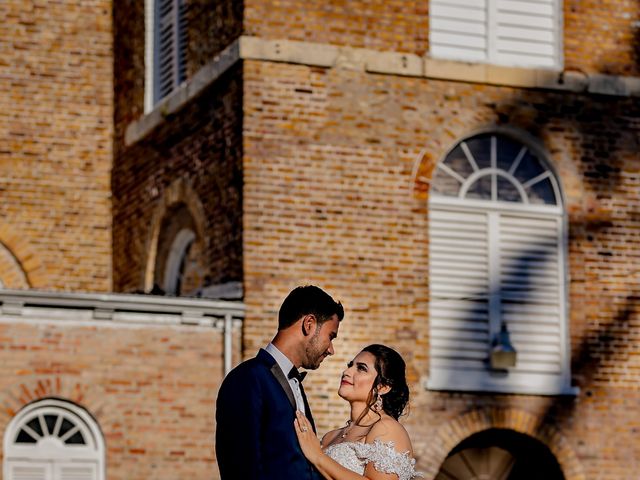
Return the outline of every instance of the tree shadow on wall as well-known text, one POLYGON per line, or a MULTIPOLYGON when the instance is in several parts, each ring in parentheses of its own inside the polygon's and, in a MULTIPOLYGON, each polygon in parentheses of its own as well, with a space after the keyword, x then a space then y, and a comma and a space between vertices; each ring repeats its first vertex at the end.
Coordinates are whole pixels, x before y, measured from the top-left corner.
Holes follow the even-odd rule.
MULTIPOLYGON (((565 185, 568 195, 573 197, 568 215, 569 246, 567 256, 571 276, 567 296, 574 301, 569 306, 569 326, 572 384, 580 388, 579 396, 558 396, 550 397, 538 428, 541 438, 546 424, 561 429, 581 420, 573 418, 578 398, 596 395, 595 391, 606 389, 617 384, 637 384, 638 378, 620 368, 632 354, 637 354, 637 339, 633 332, 637 327, 640 307, 639 266, 632 261, 640 256, 640 233, 640 222, 638 182, 640 178, 640 103, 637 98, 586 93, 526 90, 501 101, 484 104, 495 112, 495 124, 520 128, 541 140, 552 158, 571 158, 577 161, 555 164, 560 177, 573 177, 581 180, 581 186, 565 185), (562 169, 576 169, 568 173, 562 169)), ((491 398, 491 405, 508 407, 512 403, 507 396, 496 395, 491 398)), ((636 32, 634 55, 640 60, 640 32, 636 32)), ((578 448, 586 444, 584 439, 576 439, 578 448)))

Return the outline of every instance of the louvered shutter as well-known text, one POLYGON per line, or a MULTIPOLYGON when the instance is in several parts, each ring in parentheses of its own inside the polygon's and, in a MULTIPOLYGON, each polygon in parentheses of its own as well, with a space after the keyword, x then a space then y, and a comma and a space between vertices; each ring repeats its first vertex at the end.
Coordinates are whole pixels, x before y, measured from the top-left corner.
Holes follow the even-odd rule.
POLYGON ((560 0, 430 0, 430 54, 436 58, 497 63, 507 65, 529 67, 559 67, 561 63, 561 17, 560 0))
POLYGON ((556 67, 560 65, 559 39, 560 21, 559 0, 490 0, 495 3, 492 26, 493 44, 494 51, 489 54, 499 63, 513 65, 548 67, 556 67))
POLYGON ((483 212, 466 212, 437 208, 431 208, 430 215, 430 343, 431 380, 451 385, 465 382, 465 378, 455 377, 458 373, 475 375, 486 370, 485 361, 488 355, 489 333, 489 303, 487 294, 489 287, 489 265, 488 244, 489 238, 487 214, 483 212))
POLYGON ((187 20, 185 0, 157 0, 156 13, 156 93, 156 102, 168 95, 178 87, 186 78, 186 49, 188 44, 187 39, 187 20))
POLYGON ((430 47, 431 55, 435 57, 474 61, 485 61, 487 57, 488 43, 487 20, 487 0, 431 0, 429 14, 430 22, 430 47))
POLYGON ((564 316, 562 300, 564 296, 562 245, 562 217, 469 208, 432 205, 430 212, 430 363, 429 388, 438 389, 504 391, 550 394, 561 392, 567 383, 563 325, 564 316), (517 351, 517 365, 506 374, 491 371, 488 362, 491 343, 503 322, 508 326, 512 343, 517 351))
POLYGON ((55 464, 55 480, 96 480, 98 477, 98 470, 96 464, 88 463, 64 463, 64 464, 55 464))
POLYGON ((5 470, 8 474, 8 480, 53 480, 51 465, 46 463, 11 461, 5 470))
POLYGON ((535 374, 538 380, 548 376, 552 383, 555 376, 560 376, 562 372, 562 333, 560 329, 563 323, 562 304, 563 293, 562 276, 562 260, 559 255, 562 250, 562 221, 558 218, 542 218, 502 213, 499 222, 500 260, 501 320, 507 324, 511 335, 511 340, 518 353, 517 365, 512 372, 523 375, 535 374))

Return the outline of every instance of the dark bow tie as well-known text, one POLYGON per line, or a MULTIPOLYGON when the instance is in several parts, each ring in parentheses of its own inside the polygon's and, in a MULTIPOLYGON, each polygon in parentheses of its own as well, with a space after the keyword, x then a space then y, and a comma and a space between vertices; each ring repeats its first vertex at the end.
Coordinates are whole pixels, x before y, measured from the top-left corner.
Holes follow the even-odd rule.
POLYGON ((291 379, 295 378, 300 382, 302 382, 307 374, 307 372, 299 372, 295 366, 293 367, 292 367, 288 374, 288 378, 291 379))

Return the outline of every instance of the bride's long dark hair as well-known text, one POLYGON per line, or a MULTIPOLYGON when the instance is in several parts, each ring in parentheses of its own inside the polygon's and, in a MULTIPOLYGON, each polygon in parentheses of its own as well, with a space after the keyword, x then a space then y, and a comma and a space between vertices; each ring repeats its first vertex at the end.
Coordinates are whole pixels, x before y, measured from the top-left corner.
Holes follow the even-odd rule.
POLYGON ((406 365, 401 355, 397 352, 389 347, 379 344, 373 344, 364 348, 362 351, 371 353, 375 358, 374 364, 377 374, 367 402, 368 408, 375 411, 373 407, 377 399, 379 387, 387 386, 391 388, 386 394, 382 395, 382 410, 390 416, 397 420, 404 412, 409 399, 409 389, 406 379, 406 365))

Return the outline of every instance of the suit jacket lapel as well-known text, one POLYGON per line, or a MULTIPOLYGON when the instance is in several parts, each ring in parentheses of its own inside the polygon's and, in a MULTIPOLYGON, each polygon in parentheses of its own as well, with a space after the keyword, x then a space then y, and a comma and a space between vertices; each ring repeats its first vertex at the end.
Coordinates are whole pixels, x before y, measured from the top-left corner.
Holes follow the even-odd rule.
POLYGON ((282 387, 286 394, 291 404, 294 409, 296 408, 296 403, 294 395, 288 380, 282 371, 277 363, 273 364, 270 370, 282 387))
POLYGON ((260 349, 258 353, 257 358, 268 365, 271 372, 283 389, 293 409, 296 410, 296 401, 291 387, 288 380, 273 357, 264 349, 260 349))

